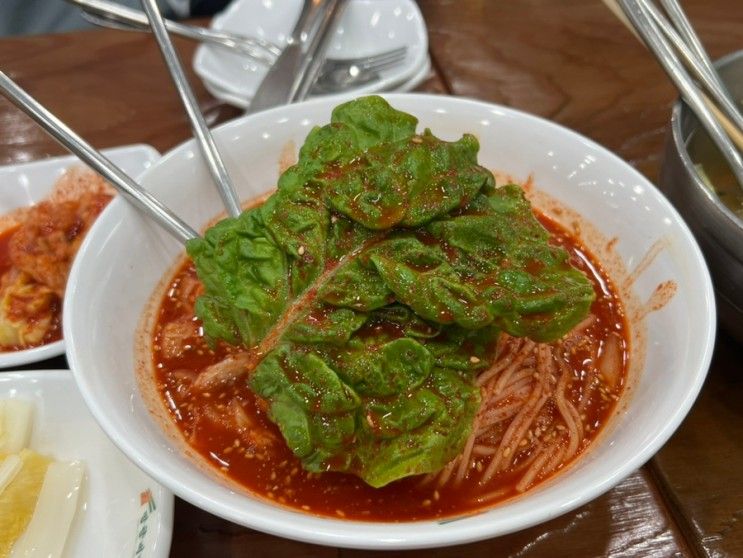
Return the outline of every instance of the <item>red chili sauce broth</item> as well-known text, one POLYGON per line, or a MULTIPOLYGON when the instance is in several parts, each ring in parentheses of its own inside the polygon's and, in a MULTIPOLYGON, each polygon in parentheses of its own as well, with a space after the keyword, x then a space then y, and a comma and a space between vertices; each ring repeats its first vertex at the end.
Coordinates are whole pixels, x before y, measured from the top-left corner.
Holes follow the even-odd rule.
MULTIPOLYGON (((153 338, 153 362, 157 387, 173 420, 190 446, 225 475, 252 493, 288 507, 319 515, 370 521, 406 521, 440 518, 469 514, 518 494, 515 488, 518 479, 507 471, 498 474, 484 486, 469 478, 455 488, 451 482, 437 488, 436 483, 421 483, 421 477, 407 478, 378 489, 372 488, 355 476, 333 472, 307 473, 285 444, 278 429, 267 417, 265 404, 254 395, 243 380, 220 390, 190 393, 189 385, 197 373, 238 350, 220 342, 212 351, 203 338, 198 319, 193 317, 192 305, 200 290, 194 267, 187 259, 176 272, 160 307, 153 338), (190 320, 193 334, 187 339, 186 350, 174 358, 166 358, 160 345, 162 328, 167 322, 190 320), (267 434, 273 443, 266 445, 252 443, 250 435, 239 428, 230 419, 235 404, 239 404, 249 418, 252 430, 267 434), (502 491, 502 498, 478 501, 479 494, 502 491)), ((584 334, 601 342, 613 333, 622 339, 623 365, 621 380, 612 391, 604 387, 594 392, 584 411, 584 435, 576 459, 589 446, 612 415, 625 384, 628 364, 628 329, 623 309, 614 286, 595 257, 577 240, 555 222, 538 213, 538 218, 551 234, 553 243, 562 246, 569 252, 571 263, 586 274, 595 286, 596 298, 591 309, 596 318, 584 334)), ((572 369, 581 376, 589 374, 585 363, 592 357, 578 345, 567 356, 572 369)), ((577 399, 579 387, 568 389, 568 399, 577 399)), ((568 463, 562 463, 556 471, 563 470, 568 463)), ((536 485, 547 479, 539 478, 536 485)))

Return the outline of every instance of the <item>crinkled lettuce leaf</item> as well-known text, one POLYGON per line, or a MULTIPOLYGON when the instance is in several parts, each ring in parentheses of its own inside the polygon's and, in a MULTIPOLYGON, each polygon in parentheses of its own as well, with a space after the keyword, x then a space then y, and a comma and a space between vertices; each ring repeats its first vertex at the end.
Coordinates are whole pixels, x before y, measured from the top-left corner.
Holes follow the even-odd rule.
POLYGON ((328 125, 311 130, 295 164, 280 176, 277 191, 263 204, 217 224, 187 246, 205 288, 195 307, 207 337, 249 347, 260 346, 265 355, 248 379, 251 388, 269 403, 269 413, 290 447, 309 471, 349 471, 376 487, 406 476, 437 471, 459 454, 470 432, 479 401, 474 375, 492 363, 499 331, 543 341, 558 339, 585 316, 595 295, 588 279, 569 264, 567 252, 550 244, 548 232, 537 221, 520 187, 513 185, 496 187, 492 174, 477 163, 478 140, 469 134, 452 143, 438 139, 428 129, 417 135, 415 117, 392 108, 381 97, 367 97, 337 106, 328 125))
MULTIPOLYGON (((372 486, 379 487, 403 477, 438 470, 460 452, 469 433, 479 402, 479 391, 472 386, 473 365, 463 371, 439 365, 437 357, 420 339, 401 336, 402 330, 376 332, 374 323, 377 318, 369 317, 363 331, 340 347, 335 340, 345 337, 357 324, 348 322, 343 318, 329 320, 335 333, 322 340, 298 335, 296 325, 287 333, 286 339, 259 364, 249 379, 251 389, 270 402, 269 416, 277 424, 289 447, 301 460, 306 469, 315 472, 334 470, 356 474, 372 486)), ((336 309, 336 313, 353 312, 346 309, 336 309)))

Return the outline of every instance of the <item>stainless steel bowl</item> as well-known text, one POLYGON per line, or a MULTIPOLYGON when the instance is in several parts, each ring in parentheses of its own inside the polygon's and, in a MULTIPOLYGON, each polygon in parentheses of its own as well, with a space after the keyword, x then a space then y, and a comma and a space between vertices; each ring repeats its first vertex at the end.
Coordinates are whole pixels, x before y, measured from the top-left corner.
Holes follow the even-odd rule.
MULTIPOLYGON (((712 275, 717 297, 717 304, 721 325, 743 343, 743 222, 708 189, 697 172, 687 149, 687 143, 693 133, 704 133, 695 114, 683 102, 677 102, 672 111, 671 125, 667 137, 660 179, 661 190, 666 194, 687 222, 703 251, 712 275)), ((715 64, 722 79, 736 100, 743 100, 743 51, 739 51, 721 59, 715 64)))

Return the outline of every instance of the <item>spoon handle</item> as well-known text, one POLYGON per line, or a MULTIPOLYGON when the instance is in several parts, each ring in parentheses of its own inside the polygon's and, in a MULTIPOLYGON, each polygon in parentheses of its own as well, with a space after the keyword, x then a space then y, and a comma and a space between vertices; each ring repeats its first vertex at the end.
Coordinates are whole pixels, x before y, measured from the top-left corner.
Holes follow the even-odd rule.
POLYGON ((152 32, 156 39, 167 67, 189 118, 193 132, 211 175, 217 187, 228 214, 232 217, 238 217, 242 211, 239 199, 215 142, 200 110, 192 90, 187 80, 178 56, 168 34, 161 14, 155 0, 142 0, 142 6, 147 14, 152 32))
MULTIPOLYGON (((193 26, 165 19, 165 25, 170 32, 192 39, 220 44, 224 46, 239 48, 243 51, 256 59, 268 64, 272 63, 281 52, 280 48, 274 44, 258 37, 250 37, 217 30, 193 26)), ((67 0, 68 2, 81 8, 83 12, 107 20, 113 24, 133 27, 140 30, 149 31, 149 22, 144 12, 106 0, 67 0)))
POLYGON ((199 236, 194 230, 157 199, 146 191, 122 170, 84 140, 7 76, 4 72, 0 71, 0 90, 6 97, 35 121, 56 140, 82 161, 105 178, 130 202, 182 243, 199 236))

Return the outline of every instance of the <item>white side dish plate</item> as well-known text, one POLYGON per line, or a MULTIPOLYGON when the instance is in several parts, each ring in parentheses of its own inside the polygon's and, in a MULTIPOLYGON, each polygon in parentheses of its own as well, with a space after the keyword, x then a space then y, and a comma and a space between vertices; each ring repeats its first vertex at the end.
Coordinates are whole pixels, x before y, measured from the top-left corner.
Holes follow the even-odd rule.
POLYGON ((98 426, 86 407, 69 371, 30 371, 0 373, 0 398, 21 398, 34 404, 34 427, 29 447, 38 453, 46 455, 57 461, 83 461, 84 471, 83 486, 64 552, 64 558, 130 557, 135 558, 163 558, 168 557, 172 535, 174 498, 172 493, 158 484, 133 464, 115 447, 98 426))
MULTIPOLYGON (((76 164, 82 164, 74 155, 44 159, 32 162, 0 166, 0 216, 20 207, 34 205, 48 196, 53 186, 66 170, 76 164)), ((102 150, 102 153, 134 178, 138 176, 161 156, 151 145, 137 144, 102 150)), ((42 346, 18 351, 0 352, 0 368, 14 367, 40 361, 64 354, 65 350, 64 339, 42 346)))
MULTIPOLYGON (((400 64, 380 72, 380 79, 346 92, 353 95, 394 90, 420 73, 428 59, 428 46, 427 29, 417 4, 411 0, 351 0, 341 19, 327 53, 328 57, 343 59, 370 55, 407 45, 407 56, 400 64)), ((193 64, 194 69, 211 92, 224 91, 229 97, 216 96, 237 106, 246 107, 266 73, 266 66, 255 62, 249 58, 213 45, 202 44, 198 47, 193 64)), ((278 45, 283 46, 297 19, 302 4, 301 0, 268 1, 264 0, 235 0, 227 9, 212 20, 211 28, 266 39, 278 45)))

